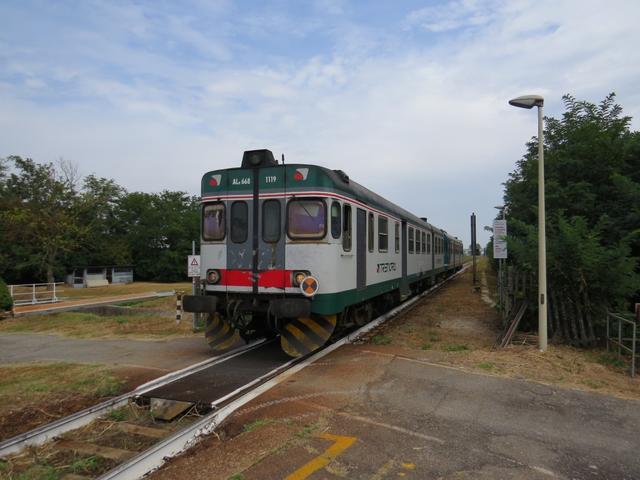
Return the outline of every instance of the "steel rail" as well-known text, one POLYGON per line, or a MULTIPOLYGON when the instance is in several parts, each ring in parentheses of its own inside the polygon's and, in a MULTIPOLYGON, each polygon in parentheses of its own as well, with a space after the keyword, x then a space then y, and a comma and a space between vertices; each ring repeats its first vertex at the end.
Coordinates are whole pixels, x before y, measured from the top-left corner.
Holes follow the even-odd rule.
POLYGON ((420 300, 434 292, 446 283, 462 273, 468 268, 466 264, 462 269, 449 277, 420 294, 415 296, 330 345, 308 356, 294 359, 239 388, 235 391, 212 403, 214 407, 239 394, 234 400, 151 447, 99 477, 98 480, 133 480, 138 479, 159 468, 170 458, 174 457, 195 445, 202 436, 212 433, 227 418, 239 409, 257 397, 286 380, 315 361, 321 359, 341 346, 353 342, 361 336, 383 323, 405 312, 413 306, 420 300), (251 389, 244 394, 240 392, 251 389), (256 388, 250 389, 255 384, 256 388))
POLYGON ((0 458, 18 452, 28 446, 35 446, 40 445, 64 433, 81 427, 117 408, 124 406, 131 400, 153 389, 164 386, 205 369, 213 365, 221 363, 252 350, 268 342, 262 339, 221 355, 205 360, 155 379, 140 386, 132 391, 93 406, 21 434, 0 442, 0 458))

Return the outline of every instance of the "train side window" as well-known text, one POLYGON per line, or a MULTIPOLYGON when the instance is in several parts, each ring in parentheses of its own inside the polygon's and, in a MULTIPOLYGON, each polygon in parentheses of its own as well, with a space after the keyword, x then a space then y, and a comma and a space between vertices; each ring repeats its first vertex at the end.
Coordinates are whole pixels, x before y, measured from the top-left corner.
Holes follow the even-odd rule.
POLYGON ((374 217, 373 213, 369 213, 368 220, 368 248, 369 252, 373 252, 374 248, 374 217))
POLYGON ((306 199, 302 200, 294 199, 289 202, 287 216, 288 234, 291 239, 300 239, 307 240, 324 238, 326 231, 326 219, 327 215, 326 208, 326 204, 321 200, 306 199))
POLYGON ((396 222, 395 225, 395 253, 399 253, 400 251, 400 226, 398 222, 396 222))
POLYGON ((202 236, 205 241, 219 241, 224 239, 225 235, 225 205, 221 201, 216 203, 204 205, 202 213, 202 236))
POLYGON ((280 240, 281 232, 281 205, 279 200, 272 199, 264 201, 262 208, 262 237, 264 242, 272 243, 276 243, 280 240))
POLYGON ((409 227, 408 232, 408 253, 412 254, 413 252, 414 254, 414 229, 413 227, 409 227))
POLYGON ((246 202, 242 201, 236 201, 231 206, 231 222, 230 233, 231 241, 235 243, 243 243, 247 240, 248 232, 248 206, 246 202))
POLYGON ((332 237, 336 239, 340 238, 341 232, 341 211, 340 202, 334 201, 331 205, 331 231, 332 237))
POLYGON ((423 254, 426 253, 426 233, 424 232, 422 232, 422 252, 423 254))
POLYGON ((351 209, 351 205, 345 204, 343 208, 343 251, 351 251, 352 245, 352 228, 351 209))
POLYGON ((380 216, 378 218, 378 248, 380 252, 388 252, 388 218, 380 216))
POLYGON ((421 234, 420 230, 416 229, 415 234, 415 250, 417 254, 420 254, 421 250, 421 234))
POLYGON ((428 233, 427 236, 427 253, 430 254, 431 254, 431 233, 428 233))

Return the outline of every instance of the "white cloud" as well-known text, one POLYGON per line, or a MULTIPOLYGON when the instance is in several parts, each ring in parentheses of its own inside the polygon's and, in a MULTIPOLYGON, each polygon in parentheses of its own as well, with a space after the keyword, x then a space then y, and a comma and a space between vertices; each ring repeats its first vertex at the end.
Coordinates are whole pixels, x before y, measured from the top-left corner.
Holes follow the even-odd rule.
MULTIPOLYGON (((558 115, 563 92, 597 102, 614 89, 627 114, 640 115, 640 98, 635 84, 640 72, 638 19, 640 6, 637 2, 563 2, 522 0, 517 2, 456 2, 409 13, 406 22, 381 33, 348 19, 338 24, 324 24, 322 18, 300 20, 297 32, 289 37, 294 42, 322 28, 333 31, 334 45, 298 58, 266 57, 260 62, 234 62, 241 51, 255 54, 261 48, 231 36, 232 26, 221 17, 233 8, 223 3, 213 14, 221 21, 217 36, 205 36, 196 18, 184 17, 172 22, 166 12, 151 18, 145 11, 110 9, 105 19, 120 18, 121 25, 107 25, 104 31, 87 29, 67 32, 65 39, 83 43, 66 53, 52 49, 52 59, 33 55, 33 46, 20 47, 22 53, 14 55, 0 43, 0 64, 32 87, 27 90, 14 81, 0 80, 0 155, 23 154, 44 162, 61 157, 80 162, 83 172, 112 177, 133 190, 183 189, 196 193, 201 174, 207 170, 238 165, 243 149, 271 147, 277 156, 284 151, 288 161, 316 163, 346 170, 351 177, 413 211, 423 213, 453 233, 466 234, 470 210, 477 209, 480 222, 489 224, 502 194, 500 185, 524 150, 523 145, 535 132, 535 116, 509 107, 506 99, 525 93, 542 93, 547 99, 546 112, 558 115), (175 42, 175 48, 191 48, 209 60, 176 56, 153 43, 167 27, 167 42, 175 42), (70 92, 69 98, 53 102, 30 96, 30 91, 70 92), (428 31, 424 43, 409 38, 417 31, 428 31), (135 48, 130 45, 132 36, 143 43, 135 48), (403 25, 411 25, 413 32, 402 31, 403 25), (445 30, 452 34, 433 36, 445 30)), ((236 28, 259 27, 260 14, 238 17, 236 28)), ((290 15, 275 11, 272 15, 284 26, 296 21, 290 15)), ((344 7, 333 12, 346 16, 344 7)))

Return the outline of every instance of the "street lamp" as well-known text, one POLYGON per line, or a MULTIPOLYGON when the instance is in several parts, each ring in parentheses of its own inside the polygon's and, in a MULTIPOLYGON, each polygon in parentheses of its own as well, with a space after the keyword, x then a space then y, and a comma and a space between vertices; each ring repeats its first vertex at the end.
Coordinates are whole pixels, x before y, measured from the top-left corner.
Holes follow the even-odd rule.
POLYGON ((509 101, 510 105, 522 108, 530 109, 535 106, 538 107, 538 157, 539 161, 538 170, 538 319, 539 323, 538 330, 540 351, 545 352, 547 348, 547 340, 546 271, 545 209, 544 176, 544 152, 543 147, 544 143, 543 122, 543 108, 544 100, 542 96, 536 95, 528 95, 515 98, 509 101))

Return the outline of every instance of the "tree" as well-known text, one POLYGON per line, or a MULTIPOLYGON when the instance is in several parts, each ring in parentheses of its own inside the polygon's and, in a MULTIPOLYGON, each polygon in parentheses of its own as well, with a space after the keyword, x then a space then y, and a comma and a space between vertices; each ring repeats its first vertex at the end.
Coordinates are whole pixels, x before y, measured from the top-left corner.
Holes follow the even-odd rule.
POLYGON ((37 164, 31 159, 12 156, 5 160, 13 164, 15 171, 0 178, 1 184, 0 226, 4 232, 3 247, 7 249, 5 254, 4 267, 13 270, 13 276, 21 277, 24 272, 29 272, 33 275, 46 277, 46 282, 54 282, 56 272, 61 274, 61 259, 67 254, 77 249, 88 228, 78 222, 75 206, 76 198, 75 186, 70 178, 59 173, 53 164, 37 164), (10 268, 7 264, 6 256, 12 260, 10 268))
MULTIPOLYGON (((545 180, 547 207, 547 257, 550 304, 550 330, 552 334, 576 344, 587 345, 595 342, 605 308, 626 309, 630 300, 640 287, 637 258, 640 254, 640 134, 629 130, 630 117, 622 116, 622 108, 615 103, 615 94, 610 94, 598 105, 576 99, 568 95, 563 98, 566 110, 561 119, 546 118, 545 137, 545 180)), ((517 164, 505 185, 505 201, 510 218, 508 243, 511 263, 533 275, 537 274, 537 138, 527 144, 527 153, 517 164)), ((530 305, 538 305, 534 299, 530 305)))
POLYGON ((13 306, 13 300, 11 296, 6 283, 0 277, 0 311, 10 311, 13 306))

